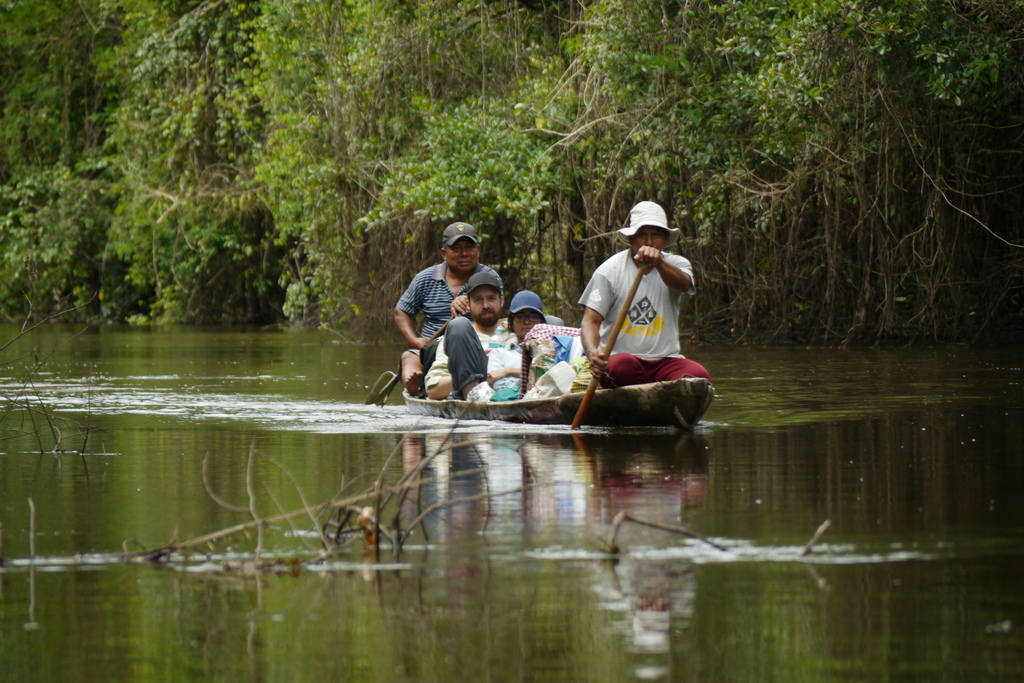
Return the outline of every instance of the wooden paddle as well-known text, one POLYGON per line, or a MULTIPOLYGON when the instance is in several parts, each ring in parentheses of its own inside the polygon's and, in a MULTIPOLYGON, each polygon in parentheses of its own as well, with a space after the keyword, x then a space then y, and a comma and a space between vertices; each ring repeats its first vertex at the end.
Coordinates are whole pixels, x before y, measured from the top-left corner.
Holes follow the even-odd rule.
MULTIPOLYGON (((648 268, 639 268, 637 273, 612 328, 608 339, 603 350, 604 356, 609 357, 630 308, 643 276, 651 269, 648 268)), ((597 376, 592 376, 571 426, 571 430, 576 430, 582 422, 589 407, 590 402, 599 382, 597 376)))
MULTIPOLYGON (((393 389, 400 379, 400 375, 396 374, 391 371, 385 371, 378 379, 364 403, 366 405, 379 403, 379 405, 383 406, 393 389)), ((452 319, 448 319, 424 344, 424 346, 437 338, 444 330, 452 319)))

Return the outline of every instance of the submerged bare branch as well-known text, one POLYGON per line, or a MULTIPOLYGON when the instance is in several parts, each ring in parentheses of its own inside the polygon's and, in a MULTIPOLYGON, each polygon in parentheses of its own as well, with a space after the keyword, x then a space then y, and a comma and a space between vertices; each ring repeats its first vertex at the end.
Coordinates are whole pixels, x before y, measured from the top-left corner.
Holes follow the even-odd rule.
POLYGON ((800 556, 804 557, 809 554, 814 545, 816 545, 824 534, 831 526, 831 520, 827 519, 819 526, 809 541, 800 551, 800 556))
POLYGON ((627 521, 641 525, 683 535, 703 542, 718 550, 725 552, 725 548, 720 545, 693 531, 684 527, 646 520, 632 516, 624 511, 620 511, 613 520, 607 540, 602 546, 605 551, 611 553, 618 553, 620 549, 616 542, 616 538, 622 524, 627 521))

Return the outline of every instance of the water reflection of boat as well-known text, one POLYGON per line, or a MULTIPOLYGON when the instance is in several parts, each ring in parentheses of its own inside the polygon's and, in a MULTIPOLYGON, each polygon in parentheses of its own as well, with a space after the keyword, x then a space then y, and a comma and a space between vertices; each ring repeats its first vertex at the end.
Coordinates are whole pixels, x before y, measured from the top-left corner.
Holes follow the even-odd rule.
MULTIPOLYGON (((707 442, 700 434, 661 432, 650 433, 546 431, 527 435, 407 434, 403 440, 403 471, 414 472, 422 463, 424 485, 410 490, 404 513, 407 521, 445 500, 455 503, 436 509, 424 522, 423 531, 429 541, 420 548, 450 554, 443 566, 450 603, 487 599, 487 591, 502 583, 483 580, 491 570, 489 545, 502 547, 503 567, 518 562, 522 573, 536 572, 537 558, 593 558, 594 538, 621 510, 644 519, 674 524, 698 524, 707 503, 714 462, 707 442)), ((588 571, 581 577, 600 607, 612 613, 610 624, 636 658, 635 677, 642 679, 668 677, 679 630, 686 629, 694 617, 698 582, 697 567, 689 557, 671 552, 686 541, 664 531, 633 525, 623 532, 620 541, 626 551, 612 559, 582 562, 588 571)))
MULTIPOLYGON (((713 465, 706 440, 698 433, 647 432, 642 435, 619 432, 587 433, 542 432, 529 435, 425 434, 409 433, 402 439, 403 469, 407 474, 424 464, 428 466, 420 475, 428 483, 407 492, 404 527, 423 510, 445 500, 460 500, 458 504, 439 509, 426 521, 435 534, 446 536, 456 529, 478 529, 498 520, 500 524, 524 522, 533 534, 546 530, 572 546, 582 532, 608 526, 618 512, 624 511, 641 518, 674 525, 690 522, 687 518, 705 508, 713 465)), ((633 526, 622 536, 629 544, 673 538, 657 531, 633 526)))
POLYGON ((630 639, 632 650, 636 652, 667 653, 671 648, 671 631, 687 628, 694 615, 697 586, 696 570, 691 561, 679 559, 668 560, 628 557, 608 561, 601 566, 605 571, 595 574, 594 590, 603 599, 606 609, 622 615, 617 625, 620 631, 630 639))
POLYGON ((578 435, 575 439, 575 445, 590 471, 591 497, 602 499, 595 509, 601 509, 606 519, 593 520, 597 523, 610 523, 617 512, 624 511, 646 517, 672 513, 656 521, 674 524, 682 522, 685 511, 703 509, 707 501, 709 479, 713 471, 713 463, 707 443, 698 433, 645 435, 639 440, 635 434, 578 435))
MULTIPOLYGON (((690 430, 697 424, 708 408, 714 396, 713 386, 703 378, 685 378, 674 381, 598 390, 594 393, 583 423, 587 425, 612 427, 631 426, 670 426, 690 430)), ((514 422, 536 424, 571 424, 583 398, 584 393, 570 393, 555 398, 535 399, 503 402, 419 399, 403 394, 407 406, 411 413, 439 417, 514 422)))
MULTIPOLYGON (((619 511, 652 521, 691 527, 699 524, 702 510, 706 508, 714 464, 707 442, 698 434, 645 435, 643 439, 624 434, 590 434, 576 436, 575 444, 590 475, 590 519, 594 527, 607 525, 619 511)), ((627 640, 629 649, 638 655, 635 677, 641 679, 670 678, 674 633, 687 628, 693 618, 698 585, 696 567, 690 558, 657 552, 655 548, 678 545, 679 537, 633 525, 620 540, 626 548, 643 548, 641 552, 626 552, 594 567, 592 587, 606 609, 617 615, 613 622, 616 628, 627 640)))

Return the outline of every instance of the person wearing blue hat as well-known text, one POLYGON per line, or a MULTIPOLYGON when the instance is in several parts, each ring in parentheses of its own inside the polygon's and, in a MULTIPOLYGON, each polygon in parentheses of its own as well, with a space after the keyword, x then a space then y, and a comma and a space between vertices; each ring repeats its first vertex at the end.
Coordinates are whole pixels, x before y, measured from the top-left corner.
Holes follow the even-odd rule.
POLYGON ((522 290, 515 295, 511 302, 509 312, 513 330, 520 342, 535 325, 547 322, 544 312, 544 306, 540 296, 529 290, 522 290))
POLYGON ((522 352, 520 348, 524 338, 536 325, 548 323, 544 313, 544 306, 540 296, 529 290, 522 290, 514 296, 510 305, 510 317, 511 327, 516 336, 517 342, 511 348, 495 349, 488 354, 487 385, 478 385, 477 390, 467 397, 476 400, 484 400, 494 397, 489 395, 505 389, 513 390, 510 396, 518 397, 521 378, 522 352))

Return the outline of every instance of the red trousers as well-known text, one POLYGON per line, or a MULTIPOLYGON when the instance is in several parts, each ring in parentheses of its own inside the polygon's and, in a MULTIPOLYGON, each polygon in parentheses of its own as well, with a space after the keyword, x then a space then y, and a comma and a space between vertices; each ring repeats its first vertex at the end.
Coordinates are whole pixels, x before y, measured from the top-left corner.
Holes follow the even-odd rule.
POLYGON ((644 360, 627 353, 612 354, 609 360, 607 373, 602 382, 603 387, 608 388, 672 380, 689 377, 711 379, 707 370, 697 362, 683 358, 664 358, 656 360, 644 360))

